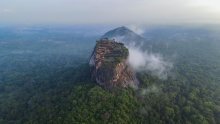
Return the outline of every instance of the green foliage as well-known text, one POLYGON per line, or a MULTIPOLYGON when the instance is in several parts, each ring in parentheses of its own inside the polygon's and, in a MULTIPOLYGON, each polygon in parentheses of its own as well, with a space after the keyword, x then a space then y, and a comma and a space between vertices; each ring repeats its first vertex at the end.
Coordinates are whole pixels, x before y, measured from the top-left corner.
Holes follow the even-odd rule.
MULTIPOLYGON (((139 90, 129 89, 117 89, 114 91, 106 91, 91 80, 89 67, 88 67, 86 59, 78 56, 68 54, 69 52, 58 55, 54 53, 48 54, 34 54, 28 55, 24 54, 20 55, 2 54, 7 52, 1 49, 0 74, 0 124, 47 124, 96 123, 127 123, 138 124, 142 123, 153 124, 220 124, 220 101, 219 97, 220 91, 220 58, 219 43, 195 42, 174 42, 167 49, 165 44, 159 44, 153 47, 153 51, 164 53, 166 57, 175 52, 178 56, 174 61, 174 67, 172 71, 172 75, 166 80, 161 80, 156 77, 152 76, 148 73, 139 73, 137 76, 140 82, 139 90)), ((19 45, 11 45, 3 47, 6 49, 13 47, 18 47, 19 45)))
POLYGON ((64 120, 68 122, 72 120, 73 122, 86 123, 115 123, 113 122, 122 123, 127 123, 134 122, 133 118, 135 118, 134 110, 135 111, 137 107, 137 102, 136 98, 132 95, 131 95, 133 91, 131 90, 125 90, 119 91, 112 93, 105 90, 98 86, 93 86, 92 88, 88 88, 88 86, 84 87, 86 88, 80 87, 76 87, 76 93, 70 96, 69 100, 74 100, 72 104, 72 108, 70 112, 68 112, 68 116, 64 120))

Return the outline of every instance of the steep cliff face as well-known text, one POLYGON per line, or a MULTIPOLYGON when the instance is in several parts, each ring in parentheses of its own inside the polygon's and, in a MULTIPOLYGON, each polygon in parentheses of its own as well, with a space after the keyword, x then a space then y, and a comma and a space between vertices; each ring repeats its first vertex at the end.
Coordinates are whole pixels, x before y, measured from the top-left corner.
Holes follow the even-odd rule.
POLYGON ((114 87, 121 87, 136 86, 138 82, 135 76, 135 73, 131 70, 127 64, 127 60, 129 53, 127 48, 122 43, 118 43, 113 40, 104 39, 100 39, 102 40, 97 41, 96 45, 92 54, 90 61, 90 65, 92 69, 92 77, 95 79, 97 83, 105 87, 106 88, 110 89, 114 87))

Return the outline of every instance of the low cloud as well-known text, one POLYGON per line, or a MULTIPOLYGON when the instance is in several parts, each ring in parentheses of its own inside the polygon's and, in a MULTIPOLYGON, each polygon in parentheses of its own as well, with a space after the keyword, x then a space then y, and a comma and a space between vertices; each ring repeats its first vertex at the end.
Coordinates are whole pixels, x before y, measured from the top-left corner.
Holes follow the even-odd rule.
POLYGON ((129 52, 129 56, 128 61, 129 64, 135 71, 140 72, 148 72, 155 76, 159 77, 161 79, 166 79, 170 70, 172 69, 173 64, 171 62, 165 61, 162 55, 150 52, 149 52, 146 50, 142 50, 141 48, 134 45, 128 45, 129 52))
POLYGON ((141 27, 134 25, 129 25, 128 28, 138 34, 141 35, 144 33, 144 29, 141 28, 141 27))
POLYGON ((151 86, 147 87, 149 88, 144 88, 140 89, 140 94, 141 96, 145 96, 151 93, 159 93, 160 91, 160 90, 157 86, 153 85, 151 86))
POLYGON ((218 0, 47 0, 45 3, 45 0, 12 0, 0 0, 0 8, 11 8, 17 11, 13 16, 7 15, 0 15, 1 20, 0 21, 1 23, 3 17, 5 22, 17 23, 42 24, 105 24, 110 25, 108 24, 117 25, 132 24, 155 25, 161 25, 186 24, 193 23, 191 24, 206 23, 220 23, 220 1, 218 0))
POLYGON ((172 62, 168 61, 166 61, 162 55, 158 53, 154 53, 150 52, 147 50, 143 50, 142 48, 142 44, 137 45, 136 42, 124 42, 123 38, 124 39, 126 39, 122 36, 118 37, 111 38, 114 39, 118 42, 121 42, 125 44, 129 51, 129 53, 128 64, 132 67, 134 71, 139 72, 145 72, 149 73, 154 76, 156 76, 160 79, 167 79, 167 77, 169 73, 173 66, 172 62))
POLYGON ((1 8, 0 13, 6 14, 11 13, 14 11, 12 9, 8 9, 4 8, 6 9, 2 9, 1 8))

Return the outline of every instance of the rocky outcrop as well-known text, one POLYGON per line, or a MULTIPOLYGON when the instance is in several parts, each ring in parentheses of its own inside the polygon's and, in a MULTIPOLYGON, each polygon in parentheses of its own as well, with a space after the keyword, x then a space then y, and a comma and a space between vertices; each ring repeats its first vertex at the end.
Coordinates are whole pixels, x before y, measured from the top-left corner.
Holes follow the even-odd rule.
POLYGON ((106 39, 102 39, 98 41, 97 42, 93 52, 89 63, 91 67, 92 71, 92 76, 96 81, 97 83, 106 88, 110 89, 114 87, 121 87, 136 86, 138 82, 135 76, 135 74, 130 68, 127 64, 127 60, 129 53, 128 49, 125 47, 123 43, 118 43, 113 40, 106 39))

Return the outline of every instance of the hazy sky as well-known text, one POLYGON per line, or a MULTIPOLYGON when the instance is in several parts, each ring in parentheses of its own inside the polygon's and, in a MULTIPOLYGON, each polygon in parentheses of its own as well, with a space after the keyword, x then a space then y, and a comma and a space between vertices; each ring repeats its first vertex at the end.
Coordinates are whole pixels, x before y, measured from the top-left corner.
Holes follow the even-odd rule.
POLYGON ((0 23, 19 24, 60 24, 166 24, 199 23, 220 23, 220 0, 0 0, 0 23))

